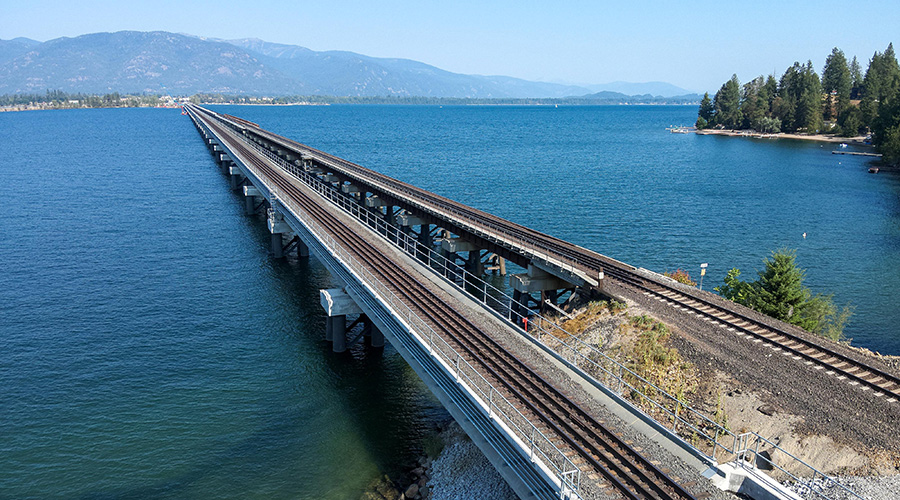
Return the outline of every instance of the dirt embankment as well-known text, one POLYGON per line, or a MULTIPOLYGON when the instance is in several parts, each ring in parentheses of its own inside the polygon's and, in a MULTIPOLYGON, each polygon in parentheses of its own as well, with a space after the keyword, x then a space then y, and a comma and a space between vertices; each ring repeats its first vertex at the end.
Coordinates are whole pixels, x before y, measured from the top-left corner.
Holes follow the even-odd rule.
MULTIPOLYGON (((564 328, 661 388, 736 434, 753 431, 778 445, 784 451, 828 474, 867 476, 884 476, 900 474, 900 440, 885 441, 879 419, 870 419, 865 404, 831 404, 856 398, 861 401, 872 396, 844 384, 824 384, 804 366, 780 376, 781 357, 764 351, 742 338, 729 338, 706 322, 699 324, 672 321, 630 300, 626 308, 597 303, 583 304, 575 309, 575 320, 561 320, 564 328), (714 335, 719 341, 742 349, 729 351, 706 339, 714 335), (795 397, 795 393, 803 393, 806 397, 795 397)), ((633 400, 663 422, 671 425, 671 418, 632 395, 633 400)), ((792 462, 773 449, 766 452, 779 464, 792 462)), ((701 440, 694 439, 692 443, 708 453, 712 448, 701 440)), ((900 363, 900 358, 880 356, 881 361, 891 364, 900 363)), ((794 466, 792 472, 801 472, 801 467, 794 466)))

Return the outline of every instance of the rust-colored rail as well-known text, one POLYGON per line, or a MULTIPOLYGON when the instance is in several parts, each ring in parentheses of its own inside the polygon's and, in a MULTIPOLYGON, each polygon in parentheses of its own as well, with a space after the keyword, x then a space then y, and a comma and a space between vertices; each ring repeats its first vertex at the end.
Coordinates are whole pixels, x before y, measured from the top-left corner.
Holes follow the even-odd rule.
POLYGON ((387 257, 322 205, 319 195, 309 195, 287 174, 270 164, 217 123, 218 117, 199 108, 191 108, 192 112, 203 114, 205 123, 231 149, 250 161, 257 174, 277 186, 280 191, 315 218, 315 222, 326 229, 400 297, 449 343, 467 356, 466 362, 484 369, 483 375, 508 391, 504 396, 520 405, 518 409, 543 423, 544 429, 553 432, 598 473, 604 477, 628 499, 691 499, 692 495, 647 460, 609 429, 558 390, 548 381, 506 350, 458 311, 450 307, 402 267, 387 257))

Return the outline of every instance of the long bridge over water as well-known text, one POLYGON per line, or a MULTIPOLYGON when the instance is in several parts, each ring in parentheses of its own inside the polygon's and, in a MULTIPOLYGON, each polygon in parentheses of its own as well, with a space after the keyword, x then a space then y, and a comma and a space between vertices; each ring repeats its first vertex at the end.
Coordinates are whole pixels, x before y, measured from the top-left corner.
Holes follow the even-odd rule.
POLYGON ((560 305, 574 296, 641 294, 685 311, 749 339, 769 343, 801 362, 836 369, 884 403, 900 399, 900 380, 783 327, 778 322, 761 319, 715 297, 671 282, 660 276, 437 195, 277 135, 243 119, 188 104, 186 110, 235 188, 244 195, 248 214, 265 208, 275 258, 293 250, 302 258, 312 251, 345 287, 320 292, 327 313, 326 338, 338 353, 361 341, 374 348, 391 343, 451 413, 521 498, 700 498, 706 495, 696 482, 674 477, 666 468, 648 459, 567 390, 571 381, 615 409, 630 425, 724 488, 767 491, 770 498, 786 498, 787 493, 745 463, 757 463, 761 435, 736 434, 655 387, 545 317, 566 314, 560 305), (526 271, 509 277, 511 295, 484 278, 485 272, 505 273, 508 262, 526 271), (529 349, 554 367, 552 374, 536 367, 542 363, 525 362, 529 349), (637 395, 652 409, 652 417, 627 400, 624 394, 637 395), (687 442, 687 435, 698 437, 703 446, 687 442), (729 465, 718 464, 722 458, 735 460, 729 465))

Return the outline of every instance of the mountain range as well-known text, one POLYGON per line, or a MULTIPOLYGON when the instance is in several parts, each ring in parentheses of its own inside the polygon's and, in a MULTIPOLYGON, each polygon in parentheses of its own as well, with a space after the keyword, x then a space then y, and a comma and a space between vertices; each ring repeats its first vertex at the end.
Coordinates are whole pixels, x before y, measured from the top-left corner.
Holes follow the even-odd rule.
POLYGON ((700 99, 688 91, 663 82, 636 84, 624 82, 588 86, 531 81, 503 76, 485 76, 454 73, 420 62, 407 59, 377 58, 346 51, 314 51, 304 47, 272 43, 257 39, 222 40, 165 32, 122 31, 113 33, 94 33, 71 38, 65 37, 42 42, 23 38, 0 40, 0 94, 23 93, 42 93, 48 90, 89 93, 111 92, 186 95, 200 93, 267 95, 399 96, 490 98, 546 98, 601 95, 605 98, 622 99, 634 94, 649 97, 700 99))

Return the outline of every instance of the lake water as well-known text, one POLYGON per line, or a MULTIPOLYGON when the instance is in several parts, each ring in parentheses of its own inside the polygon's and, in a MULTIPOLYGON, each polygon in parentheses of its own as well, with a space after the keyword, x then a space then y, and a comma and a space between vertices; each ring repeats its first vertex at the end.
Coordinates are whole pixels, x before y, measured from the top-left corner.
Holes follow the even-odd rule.
MULTIPOLYGON (((189 120, 176 110, 127 109, 0 113, 0 167, 6 187, 0 222, 0 339, 0 498, 356 498, 371 478, 396 471, 417 454, 417 441, 444 412, 392 348, 381 354, 332 355, 323 339, 324 319, 318 303, 318 289, 335 285, 319 262, 271 261, 262 222, 246 217, 189 120)), ((831 155, 831 144, 671 134, 664 127, 693 122, 696 107, 467 107, 348 106, 292 107, 215 106, 278 133, 412 183, 636 265, 659 271, 685 268, 695 277, 702 261, 710 265, 703 287, 718 286, 728 268, 739 267, 750 278, 773 248, 795 248, 811 289, 855 306, 856 313, 846 331, 856 344, 900 355, 900 179, 894 175, 866 173, 865 158, 831 155)))

